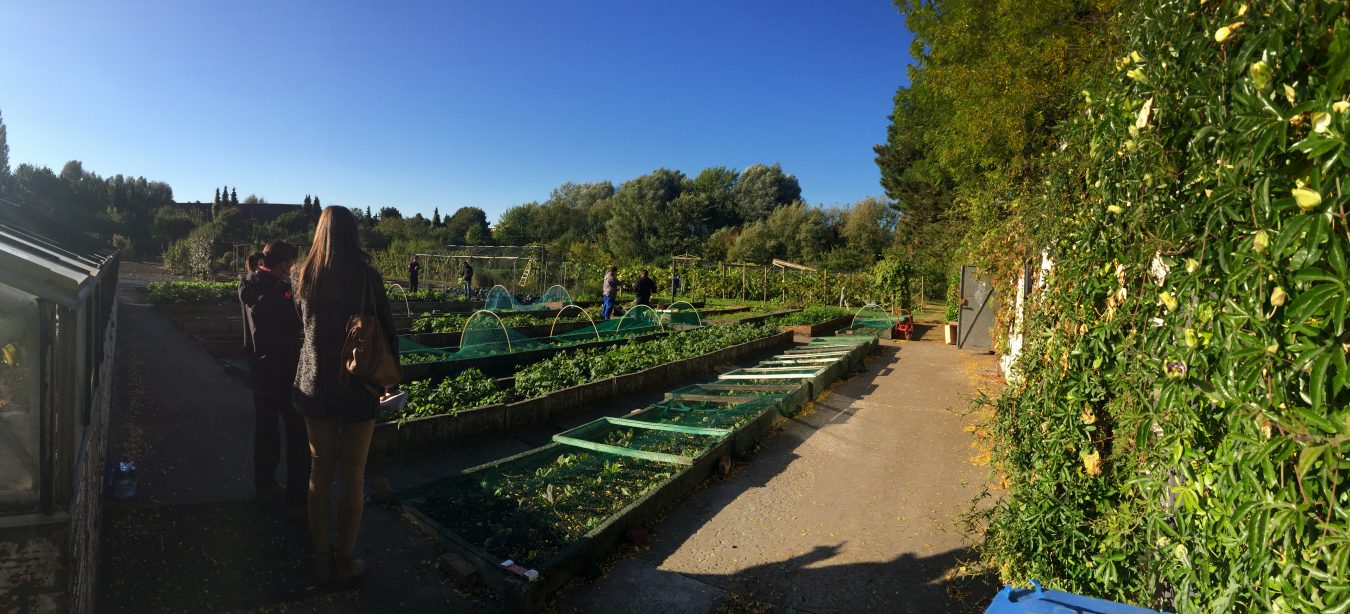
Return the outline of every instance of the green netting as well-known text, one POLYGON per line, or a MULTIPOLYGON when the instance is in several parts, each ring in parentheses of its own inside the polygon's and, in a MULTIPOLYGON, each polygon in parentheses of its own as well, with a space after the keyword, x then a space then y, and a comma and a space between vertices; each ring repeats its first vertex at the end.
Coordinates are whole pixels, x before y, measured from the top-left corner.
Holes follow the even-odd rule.
POLYGON ((555 335, 553 339, 562 343, 582 343, 595 340, 613 340, 648 334, 664 330, 656 311, 646 306, 637 306, 626 313, 620 318, 594 322, 589 326, 565 333, 555 335))
POLYGON ((603 339, 595 322, 586 309, 574 304, 568 304, 560 309, 550 328, 550 337, 558 338, 568 342, 580 342, 577 340, 593 339, 598 341, 603 339), (579 313, 586 316, 588 325, 568 332, 559 334, 555 332, 558 322, 564 317, 575 313, 579 313))
POLYGON ((536 453, 434 483, 418 490, 410 501, 419 511, 462 539, 504 559, 509 558, 526 567, 537 567, 633 502, 665 482, 680 469, 677 465, 634 458, 625 458, 567 446, 555 446, 536 453))
POLYGON ((678 389, 668 394, 669 398, 676 400, 686 400, 701 401, 710 398, 742 398, 757 397, 776 398, 788 395, 799 389, 800 385, 791 382, 755 383, 734 381, 730 382, 703 384, 698 384, 678 389))
POLYGON ((876 330, 888 330, 897 324, 897 318, 891 315, 878 305, 869 303, 857 312, 850 327, 853 331, 876 330))
POLYGON ((657 403, 640 412, 626 417, 631 420, 687 427, 724 429, 733 430, 764 412, 776 408, 776 398, 767 397, 756 401, 734 404, 710 402, 687 401, 676 399, 657 403))
POLYGON ((688 432, 689 427, 683 427, 680 431, 645 427, 603 418, 553 436, 553 441, 575 447, 613 454, 619 456, 679 464, 690 464, 694 459, 726 436, 726 432, 688 432))
POLYGON ((679 301, 672 304, 666 309, 659 312, 660 320, 666 327, 691 328, 701 327, 705 325, 700 314, 689 302, 679 301))
POLYGON ((485 299, 485 309, 492 311, 545 311, 553 309, 559 309, 572 302, 570 294, 561 286, 556 285, 551 287, 537 300, 531 303, 520 303, 504 286, 496 285, 490 289, 485 299))
POLYGON ((474 313, 466 322, 460 340, 460 349, 453 354, 453 359, 461 359, 544 348, 548 347, 549 343, 525 335, 512 328, 506 327, 495 313, 485 310, 474 313))
POLYGON ((547 289, 534 304, 539 305, 544 305, 551 309, 560 309, 567 305, 573 304, 573 299, 566 289, 560 285, 554 285, 547 289))

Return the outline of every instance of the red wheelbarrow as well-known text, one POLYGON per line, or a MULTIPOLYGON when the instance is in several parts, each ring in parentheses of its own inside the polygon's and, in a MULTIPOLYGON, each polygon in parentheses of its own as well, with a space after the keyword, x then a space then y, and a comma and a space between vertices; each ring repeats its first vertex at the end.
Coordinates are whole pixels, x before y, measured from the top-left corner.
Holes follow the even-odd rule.
POLYGON ((912 334, 914 330, 914 323, 912 318, 908 309, 900 308, 897 317, 897 321, 892 330, 892 338, 899 338, 902 334, 906 340, 911 340, 912 334))

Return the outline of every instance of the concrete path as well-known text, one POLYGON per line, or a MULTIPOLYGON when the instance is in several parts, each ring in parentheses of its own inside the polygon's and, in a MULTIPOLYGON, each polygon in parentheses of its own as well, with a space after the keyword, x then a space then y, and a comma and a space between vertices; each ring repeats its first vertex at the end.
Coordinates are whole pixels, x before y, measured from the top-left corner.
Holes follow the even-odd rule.
POLYGON ((755 611, 845 612, 928 612, 983 611, 994 589, 954 579, 963 562, 975 558, 958 520, 981 490, 988 470, 970 463, 972 438, 964 428, 968 420, 952 410, 966 407, 974 382, 991 379, 996 368, 994 357, 960 352, 951 346, 924 342, 886 342, 882 356, 869 360, 869 372, 843 382, 768 440, 753 458, 726 479, 713 482, 674 509, 654 529, 649 549, 620 560, 603 580, 567 590, 555 601, 559 612, 668 612, 755 611))

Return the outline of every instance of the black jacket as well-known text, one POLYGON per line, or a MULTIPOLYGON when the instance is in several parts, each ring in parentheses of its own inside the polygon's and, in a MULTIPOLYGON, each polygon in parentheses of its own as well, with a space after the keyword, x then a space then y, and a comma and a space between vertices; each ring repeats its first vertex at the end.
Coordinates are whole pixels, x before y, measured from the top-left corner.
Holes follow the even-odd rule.
POLYGON ((302 328, 289 283, 266 271, 260 270, 250 274, 241 281, 239 295, 244 321, 244 346, 256 386, 271 389, 288 389, 293 381, 299 357, 302 339, 302 328))
MULTIPOLYGON (((348 319, 361 310, 363 289, 359 282, 352 284, 348 295, 338 300, 299 301, 300 317, 303 325, 304 339, 294 383, 293 400, 297 411, 305 417, 348 422, 359 422, 375 418, 378 410, 378 400, 359 379, 347 376, 343 369, 341 352, 345 339, 348 319)), ((398 353, 398 340, 381 275, 370 267, 365 276, 375 303, 366 305, 366 313, 376 316, 394 353, 398 353)))
POLYGON ((653 293, 656 289, 656 284, 652 279, 639 277, 634 283, 633 291, 640 302, 648 302, 653 293))

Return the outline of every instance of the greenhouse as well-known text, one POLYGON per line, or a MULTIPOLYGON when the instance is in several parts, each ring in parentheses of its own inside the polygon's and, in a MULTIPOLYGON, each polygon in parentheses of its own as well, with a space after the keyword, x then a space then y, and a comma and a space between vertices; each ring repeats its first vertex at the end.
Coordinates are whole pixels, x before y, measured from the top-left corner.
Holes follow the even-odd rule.
POLYGON ((0 200, 0 374, 0 513, 5 516, 0 542, 17 544, 21 552, 32 553, 30 563, 61 572, 41 575, 41 579, 28 578, 27 591, 69 603, 71 611, 84 611, 91 592, 97 557, 98 531, 116 318, 115 300, 119 257, 117 250, 72 228, 32 214, 14 204, 0 200))

